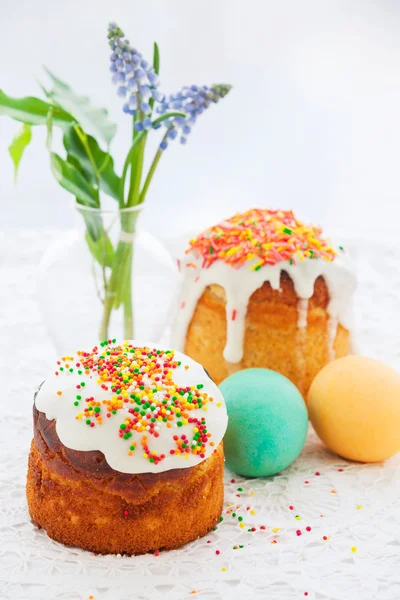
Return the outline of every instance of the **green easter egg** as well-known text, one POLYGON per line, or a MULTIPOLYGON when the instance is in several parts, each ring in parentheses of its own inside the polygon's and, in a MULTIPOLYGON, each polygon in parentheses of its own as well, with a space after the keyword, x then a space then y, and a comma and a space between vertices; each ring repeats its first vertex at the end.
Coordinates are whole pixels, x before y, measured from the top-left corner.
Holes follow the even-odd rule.
POLYGON ((228 377, 219 386, 225 399, 229 419, 227 431, 224 438, 224 449, 227 467, 239 475, 250 477, 270 476, 286 468, 298 457, 305 443, 308 427, 308 413, 302 396, 294 384, 284 376, 274 371, 261 368, 254 368, 240 371, 228 377))

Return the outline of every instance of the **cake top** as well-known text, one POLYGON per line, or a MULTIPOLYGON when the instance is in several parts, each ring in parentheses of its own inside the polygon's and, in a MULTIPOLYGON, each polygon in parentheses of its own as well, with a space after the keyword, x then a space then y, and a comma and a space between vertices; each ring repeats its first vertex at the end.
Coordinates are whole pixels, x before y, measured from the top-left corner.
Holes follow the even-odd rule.
POLYGON ((324 239, 321 228, 311 225, 307 225, 297 220, 292 211, 257 209, 252 209, 244 213, 238 214, 208 229, 190 242, 190 247, 186 252, 193 252, 197 258, 203 257, 202 266, 206 268, 210 266, 216 261, 221 260, 236 269, 242 267, 248 260, 250 270, 256 271, 265 265, 273 265, 286 260, 291 264, 308 259, 321 259, 332 262, 337 254, 328 241, 324 239))
POLYGON ((61 442, 71 449, 84 451, 97 450, 103 452, 109 465, 116 470, 126 473, 158 472, 193 466, 205 459, 217 448, 226 430, 227 416, 222 394, 201 365, 177 351, 136 344, 129 341, 117 345, 115 340, 108 340, 88 351, 79 351, 58 361, 55 372, 44 382, 36 397, 36 408, 46 414, 47 419, 56 419, 56 429, 61 442))

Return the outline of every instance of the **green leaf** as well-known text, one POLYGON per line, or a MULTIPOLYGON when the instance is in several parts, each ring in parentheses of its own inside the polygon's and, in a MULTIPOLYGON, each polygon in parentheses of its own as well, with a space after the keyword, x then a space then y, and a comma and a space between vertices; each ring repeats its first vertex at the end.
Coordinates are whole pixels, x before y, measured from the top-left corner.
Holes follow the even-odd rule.
POLYGON ((60 156, 55 153, 51 153, 51 167, 54 175, 59 184, 65 189, 76 196, 79 202, 84 205, 95 208, 99 208, 99 203, 96 191, 86 180, 85 178, 75 166, 71 163, 62 159, 60 156))
MULTIPOLYGON (((110 154, 101 150, 95 138, 90 135, 82 134, 86 136, 86 141, 95 164, 101 188, 104 192, 119 201, 120 185, 120 179, 114 171, 114 161, 110 154)), ((86 179, 92 184, 96 183, 96 174, 83 144, 75 128, 71 126, 63 138, 64 146, 70 156, 72 156, 79 161, 86 179)))
POLYGON ((15 183, 17 178, 19 164, 23 155, 25 149, 29 144, 31 140, 31 129, 30 125, 24 124, 21 129, 15 137, 8 148, 9 152, 14 163, 14 167, 15 183))
POLYGON ((155 42, 154 41, 153 61, 153 67, 156 74, 159 75, 160 65, 160 56, 158 44, 155 42))
POLYGON ((49 111, 53 106, 53 120, 54 124, 64 129, 68 128, 70 124, 74 122, 74 118, 62 109, 40 99, 34 97, 14 98, 8 96, 0 90, 0 115, 5 115, 29 125, 45 125, 49 111))
POLYGON ((68 84, 64 83, 56 77, 46 68, 45 69, 53 83, 53 88, 50 92, 50 98, 57 104, 65 110, 74 115, 76 121, 80 123, 83 129, 90 132, 97 138, 102 139, 108 146, 116 132, 117 126, 109 119, 107 110, 103 108, 93 107, 87 97, 77 95, 68 84))
POLYGON ((93 256, 96 260, 101 266, 112 267, 114 256, 114 249, 110 239, 106 232, 105 233, 104 228, 100 237, 96 241, 92 239, 91 235, 87 232, 85 236, 86 241, 93 256))
POLYGON ((171 112, 163 115, 159 117, 152 122, 152 126, 155 127, 160 124, 167 119, 177 117, 182 117, 186 118, 186 114, 181 112, 171 112))

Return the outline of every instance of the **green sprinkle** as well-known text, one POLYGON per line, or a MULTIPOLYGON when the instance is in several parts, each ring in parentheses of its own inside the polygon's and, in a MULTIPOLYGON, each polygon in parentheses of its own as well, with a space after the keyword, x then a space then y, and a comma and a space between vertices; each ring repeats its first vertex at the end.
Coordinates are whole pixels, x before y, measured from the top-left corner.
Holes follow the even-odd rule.
POLYGON ((76 406, 80 405, 79 404, 79 402, 75 401, 74 404, 76 406))
POLYGON ((203 384, 197 384, 197 389, 201 389, 205 386, 203 384))
POLYGON ((222 522, 224 520, 222 514, 220 517, 220 522, 222 522))
POLYGON ((241 521, 239 522, 243 521, 243 517, 241 516, 239 516, 238 519, 238 521, 241 521))
POLYGON ((73 372, 73 368, 70 368, 69 371, 70 372, 72 373, 73 372))
POLYGON ((81 384, 79 384, 83 387, 85 387, 85 382, 81 382, 81 384))
POLYGON ((81 375, 82 374, 82 370, 78 370, 78 374, 81 375))
POLYGON ((94 408, 94 410, 97 414, 98 413, 101 411, 101 408, 97 406, 94 408))
POLYGON ((126 424, 124 423, 120 425, 120 429, 124 430, 125 428, 126 430, 126 424))
POLYGON ((182 426, 182 422, 178 421, 177 424, 178 427, 181 427, 182 426))
POLYGON ((292 233, 292 230, 288 228, 284 227, 286 228, 283 228, 283 232, 289 235, 293 234, 292 233))
POLYGON ((242 489, 241 487, 236 490, 240 492, 244 490, 242 489))
POLYGON ((82 396, 81 398, 81 395, 77 395, 76 398, 77 400, 81 400, 82 396))
POLYGON ((91 422, 90 419, 87 419, 86 422, 87 425, 90 425, 91 422))

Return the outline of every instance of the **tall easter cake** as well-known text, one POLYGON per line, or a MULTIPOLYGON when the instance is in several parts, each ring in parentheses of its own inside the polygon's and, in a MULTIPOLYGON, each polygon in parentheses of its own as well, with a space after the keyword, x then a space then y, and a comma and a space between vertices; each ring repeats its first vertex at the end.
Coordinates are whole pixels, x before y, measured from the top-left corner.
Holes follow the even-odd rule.
POLYGON ((318 371, 335 358, 347 355, 351 350, 350 330, 352 321, 352 299, 356 281, 352 263, 343 247, 335 247, 325 239, 320 228, 304 224, 297 220, 292 211, 254 209, 238 214, 210 228, 193 240, 180 266, 184 276, 173 331, 173 345, 203 364, 217 383, 235 371, 251 367, 261 367, 273 369, 288 377, 305 394, 318 371))
POLYGON ((86 353, 82 351, 62 358, 36 394, 34 409, 34 437, 29 458, 27 485, 27 500, 32 520, 55 540, 98 553, 135 554, 178 547, 207 533, 220 518, 223 500, 223 475, 224 455, 221 441, 227 425, 226 409, 222 395, 202 366, 179 352, 125 342, 121 346, 110 340, 86 353))

